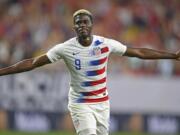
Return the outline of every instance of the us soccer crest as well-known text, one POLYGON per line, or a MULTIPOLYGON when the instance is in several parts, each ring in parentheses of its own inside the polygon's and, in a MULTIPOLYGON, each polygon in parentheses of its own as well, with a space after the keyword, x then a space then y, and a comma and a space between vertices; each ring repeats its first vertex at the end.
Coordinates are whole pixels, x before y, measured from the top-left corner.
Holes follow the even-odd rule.
POLYGON ((94 47, 92 51, 92 55, 100 55, 101 53, 101 48, 99 47, 94 47))

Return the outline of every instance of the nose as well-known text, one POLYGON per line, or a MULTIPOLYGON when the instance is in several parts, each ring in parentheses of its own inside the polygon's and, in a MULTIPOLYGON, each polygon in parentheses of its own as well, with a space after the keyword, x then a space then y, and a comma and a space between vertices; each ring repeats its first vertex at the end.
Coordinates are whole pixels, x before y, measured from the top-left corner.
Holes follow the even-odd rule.
POLYGON ((80 27, 85 27, 86 25, 86 24, 82 22, 81 24, 80 22, 80 27))

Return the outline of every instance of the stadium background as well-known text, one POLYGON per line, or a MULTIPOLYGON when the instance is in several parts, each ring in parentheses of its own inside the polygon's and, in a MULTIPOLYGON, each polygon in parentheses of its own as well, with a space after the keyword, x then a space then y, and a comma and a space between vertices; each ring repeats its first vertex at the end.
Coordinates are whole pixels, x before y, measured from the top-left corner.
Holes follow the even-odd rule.
MULTIPOLYGON (((94 15, 94 33, 100 35, 118 40, 129 46, 136 47, 145 47, 174 52, 180 49, 180 0, 96 0, 77 0, 79 1, 71 0, 0 0, 0 68, 5 67, 26 58, 34 57, 44 53, 50 48, 56 44, 64 41, 74 36, 72 29, 72 15, 75 10, 82 8, 90 10, 94 15)), ((145 61, 134 58, 119 58, 116 56, 112 56, 109 62, 108 75, 108 84, 111 101, 111 115, 110 128, 112 133, 120 131, 123 132, 138 133, 145 132, 153 134, 176 134, 180 133, 180 84, 180 63, 176 61, 164 60, 149 60, 145 61)), ((0 134, 8 134, 6 130, 12 131, 14 130, 26 132, 72 131, 74 131, 71 121, 67 112, 67 100, 69 75, 63 61, 55 64, 48 66, 26 73, 15 75, 0 77, 0 134)))

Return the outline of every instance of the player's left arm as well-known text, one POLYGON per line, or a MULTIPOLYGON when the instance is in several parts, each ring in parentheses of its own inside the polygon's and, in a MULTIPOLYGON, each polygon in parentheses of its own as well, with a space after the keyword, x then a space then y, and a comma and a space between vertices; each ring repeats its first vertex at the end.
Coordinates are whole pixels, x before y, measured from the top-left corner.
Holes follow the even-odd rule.
POLYGON ((179 57, 176 59, 180 61, 180 50, 176 52, 177 57, 179 57))
POLYGON ((133 48, 127 47, 127 49, 125 53, 124 52, 123 56, 134 57, 136 57, 142 59, 171 59, 180 60, 180 50, 175 53, 172 53, 164 51, 160 51, 151 49, 143 48, 133 48))

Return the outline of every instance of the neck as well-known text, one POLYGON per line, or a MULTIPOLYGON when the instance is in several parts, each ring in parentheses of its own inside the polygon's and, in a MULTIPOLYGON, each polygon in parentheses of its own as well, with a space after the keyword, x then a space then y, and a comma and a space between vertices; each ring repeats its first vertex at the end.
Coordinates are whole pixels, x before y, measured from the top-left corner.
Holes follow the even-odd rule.
POLYGON ((93 37, 92 36, 88 36, 86 37, 78 37, 78 39, 79 43, 83 46, 87 46, 91 45, 93 37))

